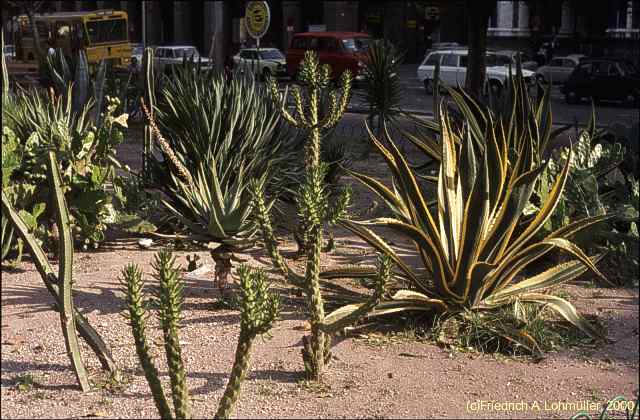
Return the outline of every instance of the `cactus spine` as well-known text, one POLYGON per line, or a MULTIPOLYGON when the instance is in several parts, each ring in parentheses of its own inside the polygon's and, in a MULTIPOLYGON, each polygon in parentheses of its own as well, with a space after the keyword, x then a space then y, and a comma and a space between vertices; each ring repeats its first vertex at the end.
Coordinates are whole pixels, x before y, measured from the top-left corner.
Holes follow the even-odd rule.
POLYGON ((82 336, 96 354, 105 370, 112 372, 117 370, 109 349, 100 336, 90 325, 86 319, 73 307, 72 296, 72 278, 73 244, 70 229, 68 211, 61 187, 61 180, 55 152, 48 151, 48 175, 51 185, 51 189, 54 193, 52 199, 56 212, 57 224, 59 228, 60 236, 58 242, 60 246, 60 265, 58 277, 54 272, 43 250, 11 204, 6 195, 2 191, 2 210, 23 240, 26 244, 36 267, 49 291, 55 298, 56 309, 60 314, 67 351, 71 361, 80 386, 83 391, 89 390, 87 374, 82 361, 77 338, 76 331, 82 336))
POLYGON ((274 79, 269 80, 269 90, 273 99, 279 106, 279 112, 290 125, 309 131, 309 136, 305 148, 305 179, 297 195, 298 208, 308 241, 306 270, 304 275, 297 274, 288 266, 279 252, 262 192, 255 183, 253 187, 254 201, 254 212, 261 229, 267 250, 274 264, 287 280, 302 289, 306 296, 311 327, 311 336, 303 338, 304 346, 302 352, 306 375, 311 379, 320 380, 324 366, 329 359, 330 340, 327 335, 336 332, 339 325, 352 322, 363 316, 378 303, 383 291, 378 292, 362 305, 352 305, 340 309, 329 316, 325 317, 323 298, 320 289, 320 258, 322 249, 323 227, 325 223, 332 224, 345 215, 350 199, 350 192, 347 188, 330 208, 324 180, 326 165, 321 161, 320 150, 322 132, 336 125, 344 113, 350 97, 352 77, 349 72, 343 72, 340 81, 340 96, 337 89, 330 89, 328 93, 328 110, 325 115, 319 115, 320 101, 325 91, 329 89, 330 79, 330 66, 320 66, 318 59, 314 52, 307 51, 301 66, 300 79, 306 86, 307 105, 303 104, 303 94, 297 85, 292 89, 297 119, 288 111, 274 79))
MULTIPOLYGON (((242 265, 238 270, 240 276, 241 294, 241 329, 235 356, 235 360, 227 387, 218 407, 216 418, 228 418, 239 396, 241 384, 246 377, 249 370, 250 351, 255 337, 268 332, 279 313, 279 299, 269 291, 264 272, 259 270, 253 271, 242 265)), ((189 418, 189 396, 179 340, 178 329, 182 299, 182 287, 175 264, 175 260, 170 252, 162 251, 157 254, 153 265, 160 283, 158 297, 160 321, 165 342, 165 350, 171 383, 172 396, 176 418, 189 418)), ((140 269, 134 265, 127 265, 122 272, 122 277, 125 288, 127 306, 137 353, 149 384, 156 406, 162 418, 172 418, 172 413, 158 377, 158 372, 150 355, 146 337, 146 314, 142 289, 144 285, 140 269)))

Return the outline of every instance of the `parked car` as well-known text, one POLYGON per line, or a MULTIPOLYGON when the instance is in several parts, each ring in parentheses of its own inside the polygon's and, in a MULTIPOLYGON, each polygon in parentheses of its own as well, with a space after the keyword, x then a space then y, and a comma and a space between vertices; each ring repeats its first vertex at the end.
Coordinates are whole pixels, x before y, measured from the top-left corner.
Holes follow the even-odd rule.
MULTIPOLYGON (((465 82, 468 56, 468 49, 452 49, 448 50, 440 50, 434 51, 428 55, 418 68, 417 73, 418 79, 422 81, 428 94, 433 93, 433 74, 435 69, 436 63, 440 63, 440 81, 443 85, 454 87, 458 85, 463 86, 465 82)), ((495 95, 499 95, 509 75, 509 63, 511 63, 511 57, 507 55, 502 55, 489 52, 486 57, 487 62, 485 88, 485 93, 490 87, 495 95)), ((534 81, 534 72, 523 69, 522 72, 526 82, 531 86, 534 81)))
POLYGON ((196 47, 187 45, 181 45, 177 46, 159 46, 155 48, 154 57, 154 64, 160 72, 166 72, 172 65, 181 64, 184 58, 189 59, 194 58, 192 59, 196 62, 200 61, 205 68, 211 66, 212 64, 209 59, 205 57, 201 57, 196 47))
POLYGON ((602 58, 598 59, 583 59, 570 75, 563 86, 562 91, 568 103, 575 103, 585 97, 591 97, 595 100, 620 100, 632 105, 638 105, 640 101, 640 75, 637 68, 631 63, 624 60, 612 58, 602 58))
POLYGON ((291 45, 286 54, 287 73, 296 80, 300 63, 303 59, 306 50, 316 50, 320 63, 330 65, 332 69, 332 78, 338 78, 346 70, 350 70, 356 81, 363 81, 362 70, 371 36, 365 33, 349 32, 307 32, 294 34, 291 45))
POLYGON ((577 54, 572 55, 553 57, 548 64, 541 66, 537 69, 536 77, 540 82, 545 83, 561 84, 565 82, 574 69, 580 62, 580 60, 586 57, 585 55, 577 54))
POLYGON ((255 48, 247 48, 239 51, 233 58, 234 68, 242 72, 252 73, 256 76, 266 78, 270 76, 280 77, 287 76, 286 65, 286 59, 282 52, 276 48, 261 48, 259 51, 255 48))
POLYGON ((516 58, 519 54, 522 68, 523 69, 534 71, 538 68, 538 64, 536 60, 531 56, 521 51, 511 50, 501 50, 496 52, 496 54, 509 56, 514 70, 515 70, 516 58))
POLYGON ((144 45, 139 43, 131 43, 132 51, 131 55, 132 63, 133 63, 135 58, 136 67, 138 71, 141 69, 142 64, 142 60, 144 52, 144 45))
POLYGON ((5 60, 10 61, 14 59, 15 57, 15 46, 11 44, 6 44, 8 45, 4 45, 3 52, 5 59, 5 60))

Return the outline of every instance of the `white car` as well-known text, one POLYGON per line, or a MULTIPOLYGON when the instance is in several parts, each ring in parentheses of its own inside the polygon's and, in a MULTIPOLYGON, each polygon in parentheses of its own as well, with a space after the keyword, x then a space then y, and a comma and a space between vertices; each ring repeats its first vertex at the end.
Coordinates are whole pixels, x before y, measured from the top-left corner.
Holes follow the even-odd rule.
POLYGON ((10 61, 14 59, 15 57, 15 46, 11 44, 6 44, 8 45, 4 45, 3 53, 5 58, 5 60, 10 61))
POLYGON ((255 48, 241 49, 233 58, 234 68, 241 72, 252 73, 256 76, 260 76, 264 79, 270 76, 281 77, 287 76, 286 67, 286 58, 279 49, 273 48, 261 48, 259 51, 255 48))
POLYGON ((133 63, 133 59, 135 59, 136 67, 137 70, 140 71, 142 66, 142 61, 144 53, 144 48, 143 44, 135 43, 131 43, 132 51, 131 58, 133 63))
POLYGON ((585 55, 577 54, 574 54, 566 56, 553 57, 548 64, 542 66, 537 69, 536 76, 538 80, 544 83, 550 82, 554 84, 561 84, 565 82, 583 57, 587 57, 585 55))
POLYGON ((196 47, 194 46, 182 45, 180 46, 159 46, 155 48, 154 55, 154 65, 158 70, 160 72, 164 72, 168 66, 179 64, 182 64, 184 57, 188 60, 192 58, 196 64, 199 60, 204 68, 212 67, 211 61, 205 57, 201 57, 196 47))
MULTIPOLYGON (((429 94, 433 93, 433 76, 436 63, 440 63, 440 83, 449 87, 464 86, 466 77, 466 72, 468 57, 468 49, 452 49, 450 50, 440 50, 434 51, 428 54, 417 70, 417 77, 424 85, 426 90, 429 94)), ((495 95, 499 95, 509 75, 509 63, 511 63, 511 57, 489 52, 486 57, 487 64, 486 71, 485 92, 490 87, 495 95)), ((530 87, 534 82, 534 72, 528 70, 522 69, 522 73, 525 80, 530 87)), ((512 72, 516 71, 512 66, 512 72)))

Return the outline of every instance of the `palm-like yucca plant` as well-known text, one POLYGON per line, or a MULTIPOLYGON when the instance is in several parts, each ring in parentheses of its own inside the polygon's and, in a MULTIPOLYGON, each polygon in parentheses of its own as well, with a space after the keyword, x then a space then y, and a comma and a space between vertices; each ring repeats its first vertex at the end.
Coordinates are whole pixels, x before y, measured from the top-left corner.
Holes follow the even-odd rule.
MULTIPOLYGON (((539 161, 536 155, 536 119, 529 119, 531 132, 506 127, 481 105, 475 103, 475 109, 462 109, 464 123, 458 128, 452 127, 447 110, 441 107, 438 124, 441 128, 441 162, 437 185, 437 207, 430 209, 422 182, 387 133, 388 147, 369 131, 371 141, 384 158, 393 176, 395 188, 391 189, 374 179, 361 174, 356 177, 385 199, 397 216, 360 222, 342 221, 343 226, 361 237, 377 250, 389 256, 400 269, 397 274, 408 286, 377 307, 376 313, 380 314, 405 310, 435 310, 439 312, 455 313, 467 310, 489 310, 518 301, 545 304, 592 337, 602 335, 578 313, 567 300, 544 293, 549 288, 572 279, 589 269, 603 277, 594 265, 603 255, 589 257, 569 240, 572 235, 607 218, 603 216, 582 219, 552 232, 541 240, 533 239, 552 214, 562 194, 568 175, 571 152, 540 210, 531 218, 523 218, 523 211, 546 164, 539 161), (417 270, 408 265, 387 241, 374 232, 371 228, 388 228, 411 241, 424 266, 424 270, 417 270), (524 274, 524 270, 541 257, 554 249, 561 249, 576 258, 535 275, 524 274), (472 118, 486 121, 483 130, 475 131, 471 122, 472 118), (520 132, 518 142, 510 137, 520 132)), ((513 339, 524 341, 529 339, 521 336, 513 339)))
POLYGON ((281 181, 287 170, 287 159, 290 155, 288 131, 268 99, 262 96, 261 88, 250 79, 241 78, 226 80, 222 74, 211 71, 202 71, 189 62, 175 69, 171 78, 165 78, 152 115, 148 107, 142 106, 164 157, 164 162, 151 160, 159 186, 167 196, 163 203, 186 228, 191 239, 216 244, 211 253, 215 266, 217 287, 222 291, 226 288, 231 271, 234 252, 251 243, 255 229, 250 217, 250 195, 248 190, 249 180, 258 179, 260 184, 277 195, 281 181))
POLYGON ((377 118, 377 133, 380 137, 383 123, 396 113, 400 102, 402 93, 400 84, 399 67, 402 62, 404 54, 398 52, 393 44, 386 40, 376 40, 371 42, 367 51, 367 58, 365 62, 363 70, 364 82, 364 88, 362 96, 370 108, 370 118, 374 116, 377 118))

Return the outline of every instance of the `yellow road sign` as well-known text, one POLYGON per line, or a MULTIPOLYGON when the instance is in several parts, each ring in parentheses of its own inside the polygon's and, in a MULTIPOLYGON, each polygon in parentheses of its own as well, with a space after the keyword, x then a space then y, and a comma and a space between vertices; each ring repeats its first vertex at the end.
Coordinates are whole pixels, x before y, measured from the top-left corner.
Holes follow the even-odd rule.
POLYGON ((267 32, 270 22, 270 10, 266 1, 249 1, 245 10, 245 21, 248 34, 252 37, 258 39, 262 37, 267 32))

